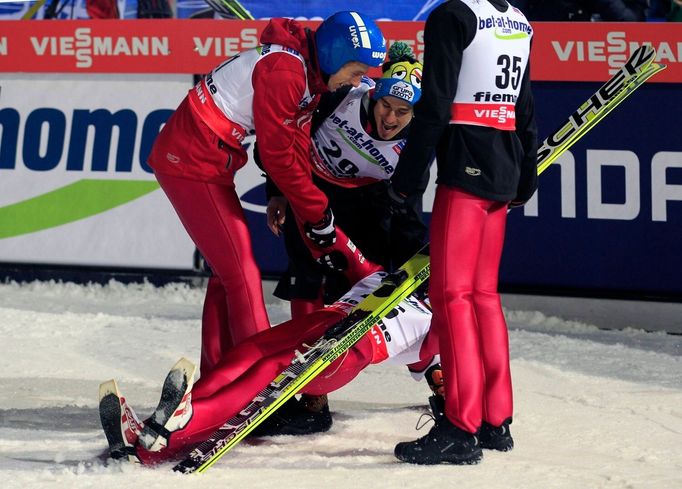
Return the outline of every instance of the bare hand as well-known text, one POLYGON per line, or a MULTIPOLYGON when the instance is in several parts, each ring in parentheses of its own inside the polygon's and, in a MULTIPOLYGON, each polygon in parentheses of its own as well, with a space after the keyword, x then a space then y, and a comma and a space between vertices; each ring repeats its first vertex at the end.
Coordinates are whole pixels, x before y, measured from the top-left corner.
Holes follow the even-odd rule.
POLYGON ((271 197, 267 205, 266 211, 267 225, 270 230, 277 236, 281 235, 282 227, 285 221, 285 217, 286 209, 288 204, 286 198, 282 196, 271 197))

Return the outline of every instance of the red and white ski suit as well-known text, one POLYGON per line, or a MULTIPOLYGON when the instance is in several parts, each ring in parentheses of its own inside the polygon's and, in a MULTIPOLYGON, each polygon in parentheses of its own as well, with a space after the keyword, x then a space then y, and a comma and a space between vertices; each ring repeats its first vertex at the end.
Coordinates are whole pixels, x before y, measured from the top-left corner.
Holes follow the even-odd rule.
MULTIPOLYGON (((313 39, 298 22, 288 19, 272 19, 263 32, 260 41, 263 45, 235 56, 216 68, 192 89, 168 121, 156 140, 149 157, 149 163, 187 231, 209 264, 214 275, 209 281, 202 319, 202 348, 201 371, 204 375, 214 368, 229 348, 270 327, 263 299, 260 274, 254 258, 246 221, 234 185, 234 173, 246 163, 247 157, 241 143, 246 134, 257 134, 263 167, 287 198, 298 219, 304 223, 315 223, 321 220, 328 204, 325 195, 313 185, 308 160, 310 139, 309 122, 319 94, 328 89, 320 73, 311 63, 313 39)), ((357 260, 358 253, 349 253, 345 246, 347 238, 339 232, 338 245, 345 254, 356 258, 359 268, 354 270, 353 281, 375 270, 368 262, 357 260)))
MULTIPOLYGON (((228 353, 209 374, 200 378, 192 389, 192 417, 184 428, 172 433, 168 447, 158 452, 149 452, 138 445, 135 452, 144 464, 158 463, 173 456, 179 451, 206 439, 226 421, 241 410, 285 368, 290 364, 297 350, 305 352, 308 346, 322 336, 329 326, 344 318, 363 297, 378 286, 385 273, 379 272, 369 276, 357 284, 342 298, 331 306, 298 319, 293 319, 247 339, 228 353)), ((437 343, 429 335, 431 315, 428 304, 412 296, 400 304, 348 351, 305 387, 304 392, 316 395, 329 393, 347 384, 370 364, 386 361, 405 365, 420 363, 423 370, 437 360, 437 343)))

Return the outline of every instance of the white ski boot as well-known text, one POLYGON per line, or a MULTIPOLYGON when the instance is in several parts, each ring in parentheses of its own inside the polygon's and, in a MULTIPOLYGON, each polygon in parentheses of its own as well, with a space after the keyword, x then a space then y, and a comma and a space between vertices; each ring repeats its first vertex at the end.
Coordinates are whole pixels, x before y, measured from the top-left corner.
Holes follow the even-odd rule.
POLYGON ((118 388, 116 381, 112 379, 101 384, 99 388, 99 410, 101 423, 109 445, 109 451, 112 458, 117 459, 126 458, 130 461, 138 463, 140 462, 134 450, 134 446, 143 428, 143 424, 121 394, 118 388))
POLYGON ((181 358, 170 371, 165 379, 159 404, 150 418, 145 421, 145 425, 139 437, 140 444, 149 451, 159 451, 168 445, 168 441, 172 432, 184 428, 191 418, 193 413, 191 401, 191 395, 196 367, 193 363, 185 358, 181 358))

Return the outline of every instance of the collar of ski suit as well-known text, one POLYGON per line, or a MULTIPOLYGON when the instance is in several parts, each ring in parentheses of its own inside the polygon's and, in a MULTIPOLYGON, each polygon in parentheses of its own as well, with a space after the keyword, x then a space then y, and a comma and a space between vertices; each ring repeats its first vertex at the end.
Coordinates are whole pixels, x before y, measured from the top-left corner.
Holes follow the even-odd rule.
POLYGON ((260 39, 260 44, 277 44, 294 50, 300 53, 305 60, 307 69, 308 86, 311 93, 315 94, 319 94, 329 91, 318 66, 315 55, 315 50, 314 33, 308 29, 304 28, 299 22, 293 19, 275 18, 270 21, 262 33, 260 39))

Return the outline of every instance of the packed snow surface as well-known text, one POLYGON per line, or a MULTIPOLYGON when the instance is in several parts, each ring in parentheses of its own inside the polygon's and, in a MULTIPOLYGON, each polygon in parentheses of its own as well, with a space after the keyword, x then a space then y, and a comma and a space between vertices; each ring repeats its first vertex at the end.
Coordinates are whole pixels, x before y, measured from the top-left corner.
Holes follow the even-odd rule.
MULTIPOLYGON (((126 285, 112 282, 104 286, 39 282, 0 285, 0 331, 3 346, 0 361, 0 487, 4 489, 67 488, 223 488, 332 489, 424 488, 547 489, 574 488, 682 489, 682 336, 632 330, 608 331, 531 311, 508 310, 515 402, 513 432, 517 447, 510 453, 485 452, 483 462, 476 466, 415 466, 399 463, 392 455, 395 443, 425 435, 430 425, 416 432, 417 420, 426 409, 428 387, 411 379, 405 368, 378 365, 368 368, 355 382, 330 395, 334 424, 330 432, 302 438, 280 437, 249 441, 235 448, 203 475, 185 476, 171 472, 171 464, 150 468, 109 460, 97 412, 98 383, 115 377, 124 395, 143 418, 153 412, 167 371, 183 355, 198 363, 202 289, 176 284, 159 288, 148 284, 126 285)), ((287 304, 275 301, 269 304, 270 320, 275 324, 288 318, 287 304)))

